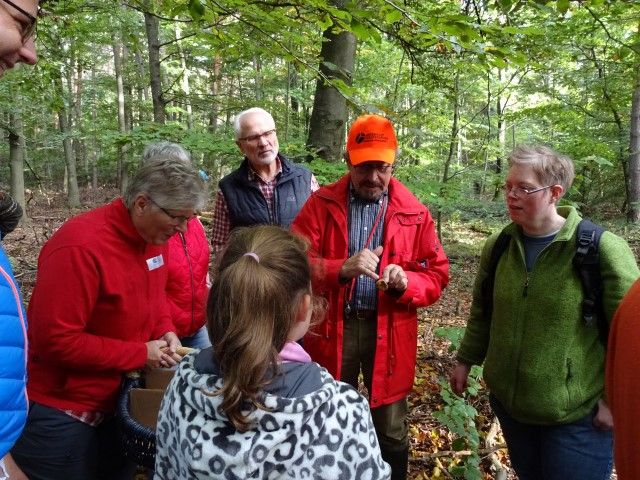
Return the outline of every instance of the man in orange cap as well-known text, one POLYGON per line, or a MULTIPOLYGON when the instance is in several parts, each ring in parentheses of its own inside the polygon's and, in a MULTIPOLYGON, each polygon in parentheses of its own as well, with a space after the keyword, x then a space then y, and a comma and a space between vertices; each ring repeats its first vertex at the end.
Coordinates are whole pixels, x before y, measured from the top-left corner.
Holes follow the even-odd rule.
POLYGON ((408 457, 407 396, 413 386, 417 340, 417 308, 435 303, 448 281, 448 262, 434 229, 434 223, 428 209, 403 185, 392 176, 398 148, 395 132, 390 121, 378 115, 363 115, 355 121, 349 132, 345 157, 349 172, 333 184, 321 188, 311 196, 292 224, 292 229, 310 240, 309 255, 313 270, 313 290, 328 300, 328 310, 325 319, 304 338, 304 346, 314 360, 329 370, 335 377, 357 387, 360 371, 368 391, 374 424, 384 459, 392 466, 392 479, 406 479, 408 457))

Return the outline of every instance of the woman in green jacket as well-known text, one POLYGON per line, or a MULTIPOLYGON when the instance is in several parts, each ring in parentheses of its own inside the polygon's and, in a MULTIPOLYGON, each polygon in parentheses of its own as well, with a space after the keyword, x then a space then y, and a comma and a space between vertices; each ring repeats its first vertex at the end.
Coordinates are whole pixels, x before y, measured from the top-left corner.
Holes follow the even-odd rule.
MULTIPOLYGON (((490 391, 490 403, 500 422, 509 450, 511 462, 520 480, 600 480, 609 478, 612 465, 612 419, 604 398, 604 371, 605 349, 598 333, 597 322, 590 326, 585 325, 582 312, 583 287, 572 261, 576 250, 576 230, 581 219, 574 207, 557 207, 558 202, 574 181, 574 168, 570 159, 546 147, 518 147, 509 157, 509 169, 504 190, 511 223, 503 230, 512 238, 496 266, 491 319, 484 319, 481 286, 487 274, 491 252, 499 234, 492 235, 485 244, 475 285, 470 317, 450 380, 452 388, 459 396, 465 390, 471 365, 484 363, 484 377, 490 391)), ((608 323, 625 293, 640 274, 632 252, 624 240, 610 232, 604 232, 600 240, 599 249, 603 291, 603 307, 608 323)))

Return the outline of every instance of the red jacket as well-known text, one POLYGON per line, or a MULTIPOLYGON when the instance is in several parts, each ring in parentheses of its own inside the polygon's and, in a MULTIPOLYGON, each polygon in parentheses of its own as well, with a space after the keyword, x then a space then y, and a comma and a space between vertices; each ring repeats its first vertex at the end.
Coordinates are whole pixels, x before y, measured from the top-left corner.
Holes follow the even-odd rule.
POLYGON ((607 352, 606 377, 607 400, 613 415, 614 429, 615 466, 618 480, 636 480, 640 478, 640 457, 637 452, 640 435, 640 419, 638 412, 640 401, 640 382, 638 382, 638 372, 640 368, 640 329, 638 325, 638 313, 640 309, 640 279, 629 290, 617 309, 610 328, 607 352))
POLYGON ((146 342, 173 330, 166 302, 165 290, 167 278, 167 247, 148 245, 138 233, 122 200, 118 199, 107 205, 70 219, 45 244, 39 256, 37 279, 28 309, 29 325, 28 393, 31 400, 53 408, 92 411, 113 412, 123 372, 144 367, 147 357, 146 342))
MULTIPOLYGON (((372 407, 392 403, 407 396, 413 386, 417 341, 417 308, 426 306, 435 302, 448 282, 448 261, 435 232, 433 221, 429 212, 404 185, 392 177, 389 187, 389 202, 384 221, 384 249, 380 262, 380 272, 390 263, 401 265, 408 276, 408 287, 399 298, 378 292, 378 336, 370 401, 372 407)), ((308 238, 310 242, 309 255, 313 271, 313 287, 315 293, 327 298, 329 305, 325 320, 304 338, 304 346, 313 359, 329 370, 339 380, 342 360, 343 312, 346 285, 339 283, 339 272, 348 255, 348 227, 347 223, 348 195, 350 176, 346 175, 336 182, 315 192, 306 203, 292 225, 294 231, 308 238)))
POLYGON ((169 252, 167 294, 170 312, 176 332, 179 337, 191 336, 205 324, 205 306, 208 294, 207 279, 209 264, 209 246, 203 226, 197 218, 194 218, 187 223, 187 231, 184 235, 177 233, 168 242, 169 252))

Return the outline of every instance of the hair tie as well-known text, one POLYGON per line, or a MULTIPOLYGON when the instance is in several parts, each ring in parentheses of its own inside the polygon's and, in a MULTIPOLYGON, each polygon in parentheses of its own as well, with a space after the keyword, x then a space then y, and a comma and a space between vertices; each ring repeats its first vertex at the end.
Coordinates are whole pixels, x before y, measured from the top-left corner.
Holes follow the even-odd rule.
POLYGON ((252 252, 248 252, 242 255, 245 256, 249 256, 255 259, 256 261, 256 262, 260 263, 260 261, 259 257, 256 253, 252 252))

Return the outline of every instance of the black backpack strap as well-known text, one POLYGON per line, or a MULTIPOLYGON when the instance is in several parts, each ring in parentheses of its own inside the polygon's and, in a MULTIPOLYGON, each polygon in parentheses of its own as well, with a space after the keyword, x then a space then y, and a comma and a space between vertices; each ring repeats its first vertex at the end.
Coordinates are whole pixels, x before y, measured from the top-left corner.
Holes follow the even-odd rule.
POLYGON ((576 250, 573 260, 573 264, 579 274, 583 290, 582 312, 584 324, 589 328, 596 321, 601 341, 606 345, 609 327, 604 313, 602 297, 603 291, 599 257, 599 244, 600 238, 605 228, 583 218, 578 226, 576 237, 576 250))
POLYGON ((483 315, 486 321, 490 321, 492 316, 493 306, 493 294, 497 265, 502 255, 510 243, 511 236, 503 231, 501 231, 496 240, 491 251, 487 270, 487 274, 481 285, 481 291, 483 311, 483 315))

